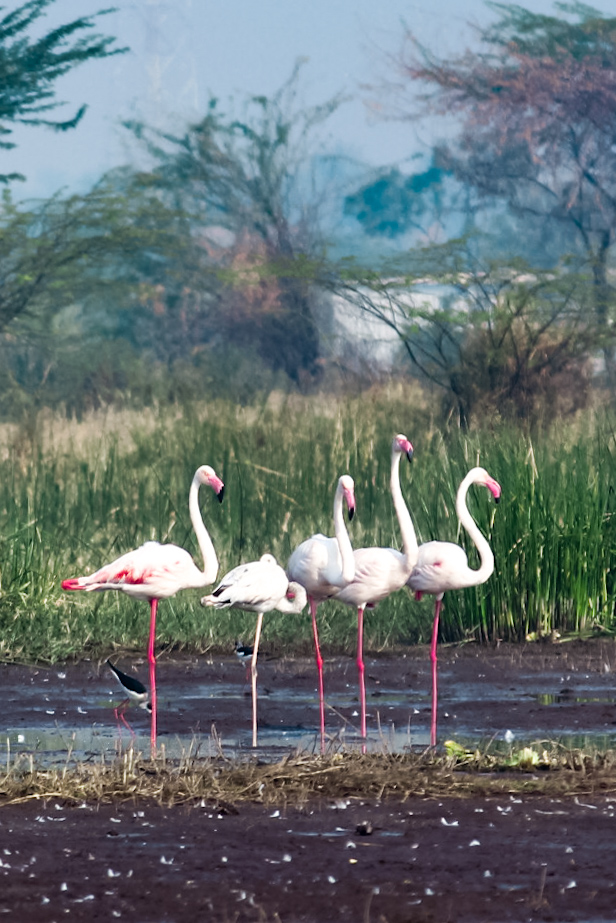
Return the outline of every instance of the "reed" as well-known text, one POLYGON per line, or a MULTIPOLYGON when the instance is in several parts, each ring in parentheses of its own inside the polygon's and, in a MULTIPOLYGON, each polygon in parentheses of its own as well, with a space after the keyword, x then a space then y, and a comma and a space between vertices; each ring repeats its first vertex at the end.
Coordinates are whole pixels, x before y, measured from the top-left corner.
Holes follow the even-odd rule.
MULTIPOLYGON (((198 464, 210 463, 225 480, 227 496, 221 506, 202 490, 201 507, 220 559, 220 575, 237 564, 271 551, 283 565, 296 544, 316 531, 332 534, 332 501, 337 476, 348 471, 356 480, 357 516, 349 528, 354 546, 400 544, 389 492, 390 443, 395 432, 405 432, 415 445, 415 463, 401 466, 402 485, 421 541, 437 538, 468 544, 458 528, 454 504, 457 485, 469 467, 481 463, 503 485, 502 501, 497 508, 484 490, 470 490, 469 506, 495 551, 495 573, 484 586, 445 595, 441 639, 522 639, 528 636, 612 629, 616 588, 611 566, 616 544, 614 473, 615 437, 610 418, 600 416, 556 428, 532 438, 505 426, 471 433, 434 430, 417 392, 399 389, 346 400, 292 399, 278 396, 246 409, 222 401, 158 413, 97 415, 78 425, 47 417, 27 433, 18 429, 0 431, 0 658, 54 661, 119 647, 143 647, 147 632, 147 606, 118 593, 64 595, 59 587, 62 578, 88 572, 146 540, 173 541, 199 558, 187 510, 188 486, 198 464)), ((234 637, 251 637, 254 615, 201 609, 198 592, 186 592, 160 604, 159 639, 162 645, 202 651, 214 648, 230 650, 234 637)), ((366 644, 379 650, 429 639, 433 601, 428 597, 418 604, 405 589, 366 615, 366 644)), ((310 643, 310 618, 273 615, 266 617, 263 643, 293 651, 306 650, 310 643)), ((353 644, 356 617, 351 609, 332 602, 319 609, 324 649, 349 649, 353 644)), ((478 566, 476 552, 468 547, 470 566, 478 566)))

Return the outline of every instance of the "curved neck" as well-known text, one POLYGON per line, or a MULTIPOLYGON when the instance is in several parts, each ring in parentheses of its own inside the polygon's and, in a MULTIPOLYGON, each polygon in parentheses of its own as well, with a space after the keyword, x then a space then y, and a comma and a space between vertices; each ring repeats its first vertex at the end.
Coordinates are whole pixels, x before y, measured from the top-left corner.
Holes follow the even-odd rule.
POLYGON ((414 566, 417 560, 418 552, 418 544, 415 531, 410 514, 400 488, 399 471, 401 452, 392 450, 390 486, 394 507, 398 520, 402 537, 403 553, 409 566, 414 566))
POLYGON ((214 547, 201 515, 198 499, 200 480, 196 473, 191 484, 189 495, 189 511, 191 520, 201 553, 204 566, 202 574, 203 580, 197 586, 204 586, 215 581, 218 570, 218 561, 214 547))
POLYGON ((279 612, 285 614, 300 614, 305 606, 306 604, 306 598, 301 596, 296 596, 292 601, 284 597, 277 603, 275 609, 279 612))
POLYGON ((342 579, 346 584, 353 580, 355 573, 355 563, 352 546, 344 520, 343 505, 343 487, 339 481, 335 494, 333 512, 335 537, 337 541, 340 552, 342 565, 342 579))
POLYGON ((472 517, 467 507, 466 500, 469 487, 474 481, 473 471, 468 473, 459 486, 456 498, 456 510, 460 524, 464 527, 472 540, 479 553, 481 563, 479 569, 470 571, 472 582, 467 585, 471 586, 483 582, 491 575, 494 569, 494 558, 493 553, 488 542, 472 517))

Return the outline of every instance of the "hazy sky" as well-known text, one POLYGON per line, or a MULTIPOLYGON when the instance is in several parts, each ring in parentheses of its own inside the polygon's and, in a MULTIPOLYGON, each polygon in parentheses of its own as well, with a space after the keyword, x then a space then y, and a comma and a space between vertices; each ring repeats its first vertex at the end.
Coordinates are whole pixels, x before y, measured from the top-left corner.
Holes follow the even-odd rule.
MULTIPOLYGON (((397 50, 405 21, 425 44, 442 55, 461 50, 474 41, 469 22, 484 24, 494 15, 481 0, 428 0, 422 3, 399 0, 116 0, 117 11, 100 19, 100 29, 131 49, 127 55, 83 65, 57 83, 58 97, 71 105, 57 114, 67 117, 84 101, 90 106, 78 130, 56 135, 43 129, 22 130, 14 135, 20 146, 14 152, 2 153, 2 172, 18 170, 27 174, 28 182, 14 187, 15 195, 45 196, 62 187, 83 190, 104 171, 131 159, 127 136, 119 121, 136 116, 160 127, 177 128, 200 117, 209 96, 242 98, 245 94, 273 94, 289 76, 298 57, 309 59, 303 70, 306 104, 321 102, 342 91, 357 97, 339 110, 329 124, 332 148, 378 166, 407 158, 433 140, 424 133, 419 138, 412 126, 377 120, 365 104, 361 84, 376 81, 386 70, 384 55, 397 50)), ((106 7, 106 0, 57 0, 46 16, 44 29, 106 7)), ((553 2, 531 0, 523 5, 535 12, 555 12, 553 2)), ((609 15, 610 0, 601 0, 591 5, 609 15)), ((5 11, 22 5, 11 0, 4 0, 5 11)))

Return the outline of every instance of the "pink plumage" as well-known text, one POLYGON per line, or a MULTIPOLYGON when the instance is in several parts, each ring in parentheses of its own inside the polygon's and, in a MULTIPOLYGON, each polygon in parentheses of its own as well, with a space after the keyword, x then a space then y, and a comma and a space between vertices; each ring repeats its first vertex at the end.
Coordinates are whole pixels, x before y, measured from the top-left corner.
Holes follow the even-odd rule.
POLYGON ((154 653, 156 617, 158 601, 175 595, 179 590, 202 587, 214 582, 219 567, 214 547, 201 515, 197 498, 200 485, 210 486, 222 502, 224 491, 223 483, 210 466, 202 465, 194 474, 189 493, 189 513, 203 559, 203 570, 199 570, 189 553, 174 544, 162 545, 155 541, 148 542, 136 549, 125 554, 88 576, 62 580, 62 589, 70 591, 94 591, 117 590, 135 598, 150 601, 150 631, 148 647, 152 709, 151 730, 151 743, 152 757, 156 752, 156 725, 157 719, 155 661, 154 653))

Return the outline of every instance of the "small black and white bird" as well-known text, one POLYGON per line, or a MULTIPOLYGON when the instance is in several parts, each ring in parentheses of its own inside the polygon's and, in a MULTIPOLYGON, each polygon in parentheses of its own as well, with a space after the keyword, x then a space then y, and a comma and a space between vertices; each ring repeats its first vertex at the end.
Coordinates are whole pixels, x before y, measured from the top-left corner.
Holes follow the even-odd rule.
MULTIPOLYGON (((247 669, 249 669, 253 654, 254 649, 253 646, 243 644, 242 640, 237 640, 235 644, 235 653, 241 663, 247 664, 247 669)), ((248 678, 250 678, 248 673, 248 678)))
POLYGON ((114 708, 114 714, 121 734, 120 720, 126 726, 133 737, 135 737, 135 733, 125 717, 124 713, 131 703, 133 703, 144 709, 151 711, 152 707, 149 697, 148 689, 140 680, 125 673, 118 668, 108 659, 105 661, 114 674, 122 687, 126 697, 119 705, 114 708))

